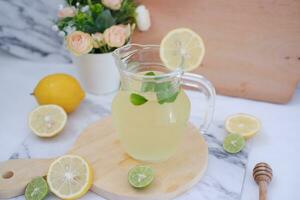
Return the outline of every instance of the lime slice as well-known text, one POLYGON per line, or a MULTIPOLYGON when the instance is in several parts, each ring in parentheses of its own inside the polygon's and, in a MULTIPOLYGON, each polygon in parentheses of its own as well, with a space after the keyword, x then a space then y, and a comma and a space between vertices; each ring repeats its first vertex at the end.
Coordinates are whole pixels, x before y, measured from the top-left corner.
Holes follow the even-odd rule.
POLYGON ((25 192, 25 196, 26 200, 41 200, 46 199, 44 198, 48 195, 49 189, 47 183, 43 177, 36 177, 38 178, 34 178, 27 186, 25 192))
POLYGON ((233 153, 232 154, 240 152, 244 147, 245 145, 245 140, 242 135, 236 134, 228 134, 224 140, 223 145, 224 150, 229 153, 233 153))
POLYGON ((43 106, 39 106, 32 111, 29 116, 29 126, 32 131, 37 135, 41 137, 50 137, 54 136, 60 132, 61 132, 65 125, 67 120, 67 115, 63 108, 59 106, 55 105, 41 105, 43 106))
POLYGON ((205 53, 205 49, 204 44, 202 38, 198 34, 191 30, 186 28, 180 28, 171 31, 165 36, 161 42, 160 47, 160 57, 163 62, 169 69, 174 70, 181 68, 185 71, 191 71, 197 68, 201 63, 203 59, 205 53))
POLYGON ((225 127, 228 132, 242 135, 245 139, 247 139, 253 136, 259 131, 261 126, 259 120, 253 116, 247 114, 243 114, 239 113, 241 114, 236 114, 229 117, 227 119, 225 123, 225 127))
POLYGON ((136 166, 129 171, 128 176, 128 180, 131 185, 136 188, 144 188, 150 185, 154 178, 154 172, 152 168, 147 166, 136 166))

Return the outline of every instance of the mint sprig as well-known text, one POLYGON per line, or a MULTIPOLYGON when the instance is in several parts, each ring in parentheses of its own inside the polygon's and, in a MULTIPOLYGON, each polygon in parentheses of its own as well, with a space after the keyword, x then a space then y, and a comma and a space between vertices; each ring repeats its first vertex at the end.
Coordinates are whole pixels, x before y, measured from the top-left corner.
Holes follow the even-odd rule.
POLYGON ((133 92, 130 96, 130 100, 133 105, 137 105, 137 106, 145 104, 148 100, 144 97, 138 94, 134 93, 133 92))
POLYGON ((179 91, 175 91, 174 93, 174 88, 172 88, 172 84, 169 80, 168 82, 158 83, 156 84, 155 89, 156 94, 158 101, 159 104, 170 103, 174 102, 176 99, 179 93, 179 91))
MULTIPOLYGON (((155 86, 155 82, 145 82, 143 84, 142 83, 141 92, 149 92, 154 90, 155 86)), ((155 73, 153 72, 147 72, 147 73, 143 75, 147 76, 155 76, 155 73)))
MULTIPOLYGON (((159 83, 151 82, 145 82, 142 84, 141 91, 144 92, 152 92, 152 91, 156 93, 157 99, 159 104, 170 103, 174 102, 176 99, 179 93, 179 91, 174 91, 174 89, 172 86, 172 82, 170 81, 159 83)), ((151 71, 144 74, 146 76, 155 76, 155 73, 151 71)))

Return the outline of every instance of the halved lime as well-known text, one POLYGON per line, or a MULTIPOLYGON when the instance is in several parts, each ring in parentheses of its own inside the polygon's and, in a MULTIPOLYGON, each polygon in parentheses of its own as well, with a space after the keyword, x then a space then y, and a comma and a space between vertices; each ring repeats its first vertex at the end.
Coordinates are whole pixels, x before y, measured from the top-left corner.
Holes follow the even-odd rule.
POLYGON ((245 140, 242 135, 236 134, 228 134, 224 140, 223 145, 224 150, 229 153, 233 153, 232 154, 240 152, 244 147, 245 145, 245 140))
POLYGON ((45 198, 48 194, 49 190, 48 185, 46 181, 43 177, 36 177, 38 178, 34 178, 27 186, 25 192, 25 196, 26 200, 41 200, 45 199, 45 198))
POLYGON ((131 185, 136 188, 144 188, 150 185, 154 178, 154 172, 152 168, 148 166, 144 166, 141 165, 139 166, 134 167, 129 171, 128 176, 128 180, 131 185))

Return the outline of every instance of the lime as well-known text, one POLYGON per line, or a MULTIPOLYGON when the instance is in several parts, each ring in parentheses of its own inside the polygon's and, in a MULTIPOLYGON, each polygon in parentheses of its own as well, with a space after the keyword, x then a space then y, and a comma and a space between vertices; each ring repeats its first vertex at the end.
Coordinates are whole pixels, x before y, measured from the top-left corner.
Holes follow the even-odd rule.
POLYGON ((128 174, 128 180, 131 185, 136 188, 144 188, 151 184, 154 178, 154 172, 152 168, 147 166, 137 166, 131 169, 130 170, 128 174))
POLYGON ((43 177, 36 177, 38 178, 34 178, 27 186, 25 192, 25 196, 26 200, 44 200, 47 195, 49 191, 49 189, 47 183, 43 177))
POLYGON ((169 69, 174 70, 181 67, 184 71, 190 71, 196 69, 201 63, 203 59, 205 52, 205 47, 202 38, 198 34, 191 30, 186 28, 181 28, 170 31, 162 40, 160 46, 160 57, 163 62, 169 69))
POLYGON ((238 113, 240 114, 235 114, 227 118, 225 125, 226 130, 230 133, 240 134, 241 135, 246 139, 247 139, 253 136, 260 130, 261 124, 259 120, 255 117, 248 114, 238 113))
POLYGON ((240 152, 244 147, 245 145, 245 140, 242 135, 236 134, 228 134, 224 140, 223 145, 224 150, 229 153, 233 153, 232 154, 240 152))

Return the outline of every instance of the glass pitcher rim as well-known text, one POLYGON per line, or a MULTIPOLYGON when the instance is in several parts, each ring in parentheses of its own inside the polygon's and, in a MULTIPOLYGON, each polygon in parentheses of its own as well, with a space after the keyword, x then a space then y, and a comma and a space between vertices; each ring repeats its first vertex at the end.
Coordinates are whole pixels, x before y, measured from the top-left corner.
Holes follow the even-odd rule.
MULTIPOLYGON (((177 70, 170 70, 170 72, 165 73, 153 76, 149 76, 142 74, 140 74, 133 72, 126 68, 123 68, 119 66, 117 66, 119 70, 123 72, 126 75, 134 78, 140 80, 153 80, 154 77, 159 80, 167 78, 175 77, 180 76, 185 72, 179 67, 175 69, 177 70)), ((144 44, 130 43, 132 44, 127 44, 114 50, 112 53, 114 58, 120 60, 118 61, 123 62, 123 60, 120 55, 120 51, 132 47, 137 47, 136 51, 138 51, 141 49, 158 49, 159 52, 159 49, 160 45, 154 44, 144 44)), ((162 63, 163 66, 167 67, 162 63)))

